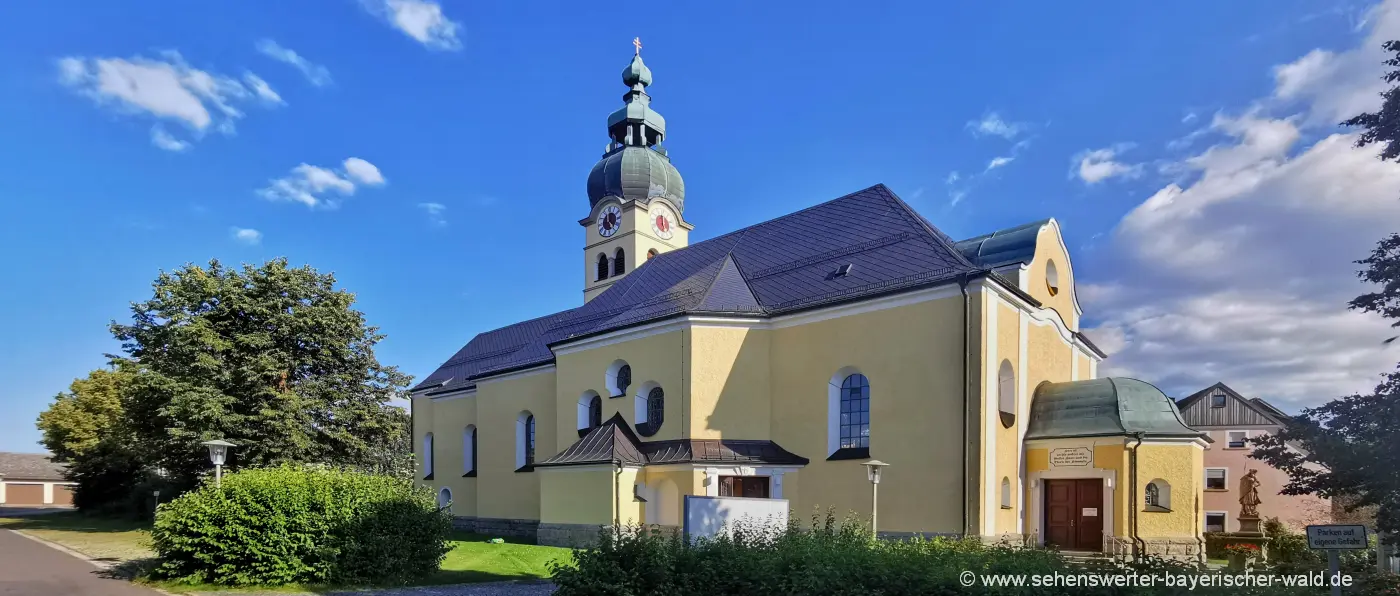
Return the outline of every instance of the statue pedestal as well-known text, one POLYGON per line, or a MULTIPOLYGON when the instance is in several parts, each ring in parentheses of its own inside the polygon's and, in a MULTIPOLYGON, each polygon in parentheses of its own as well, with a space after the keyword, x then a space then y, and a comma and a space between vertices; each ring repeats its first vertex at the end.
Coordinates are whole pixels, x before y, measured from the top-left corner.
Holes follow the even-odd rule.
POLYGON ((1238 534, 1258 534, 1262 536, 1263 532, 1261 524, 1261 519, 1257 517, 1245 517, 1241 516, 1238 520, 1240 525, 1240 529, 1238 534))
MULTIPOLYGON (((1261 519, 1256 516, 1252 517, 1243 517, 1238 518, 1240 525, 1240 531, 1223 534, 1227 544, 1251 544, 1259 548, 1257 560, 1261 561, 1266 560, 1268 555, 1266 548, 1268 539, 1262 529, 1261 519)), ((1231 555, 1228 559, 1230 569, 1237 571, 1246 571, 1251 559, 1241 555, 1231 555)))

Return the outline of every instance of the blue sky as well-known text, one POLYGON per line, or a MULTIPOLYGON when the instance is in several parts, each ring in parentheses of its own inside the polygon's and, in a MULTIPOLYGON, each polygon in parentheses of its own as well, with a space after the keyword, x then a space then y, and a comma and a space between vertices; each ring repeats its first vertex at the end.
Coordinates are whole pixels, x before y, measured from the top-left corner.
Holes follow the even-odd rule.
POLYGON ((37 451, 34 419, 54 395, 119 348, 105 327, 147 296, 156 273, 191 261, 260 262, 280 255, 334 274, 387 336, 378 357, 420 378, 479 331, 578 305, 585 175, 605 147, 605 117, 621 103, 620 74, 639 35, 654 76, 653 106, 668 118, 668 149, 687 183, 686 217, 702 240, 883 181, 954 238, 1046 217, 1059 218, 1074 256, 1090 333, 1114 353, 1104 370, 1140 376, 1179 396, 1218 379, 1291 409, 1369 387, 1398 357, 1375 346, 1384 324, 1343 308, 1360 290, 1348 265, 1400 220, 1394 201, 1400 178, 1333 126, 1348 110, 1373 108, 1381 70, 1378 42, 1400 36, 1395 6, 1288 0, 1160 3, 664 3, 347 1, 291 2, 52 2, 17 4, 0 24, 0 197, 3 202, 0 327, 3 331, 0 450, 37 451))

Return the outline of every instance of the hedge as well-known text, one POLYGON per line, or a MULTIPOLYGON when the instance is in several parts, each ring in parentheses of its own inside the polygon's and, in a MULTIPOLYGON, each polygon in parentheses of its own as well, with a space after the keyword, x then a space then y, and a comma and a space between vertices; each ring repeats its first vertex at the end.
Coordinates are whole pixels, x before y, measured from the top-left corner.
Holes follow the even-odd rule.
POLYGON ((212 481, 159 507, 151 536, 159 561, 151 575, 158 579, 239 586, 297 583, 323 585, 402 584, 437 571, 448 550, 447 538, 452 526, 450 514, 439 511, 429 490, 414 487, 409 481, 342 470, 285 467, 245 470, 225 475, 220 489, 212 481))
MULTIPOLYGON (((1121 575, 1131 573, 1181 577, 1234 573, 1156 559, 1117 568, 1110 563, 1071 563, 1056 551, 984 544, 979 540, 946 539, 890 541, 874 541, 865 526, 852 520, 839 524, 829 515, 815 517, 808 529, 792 524, 778 532, 740 525, 730 537, 698 540, 691 545, 673 532, 636 526, 607 530, 600 534, 596 548, 575 551, 573 565, 555 564, 551 570, 557 596, 714 596, 760 594, 807 595, 852 595, 879 594, 885 596, 979 593, 984 594, 1176 594, 1282 595, 1319 593, 1317 588, 1197 586, 1193 591, 1179 586, 986 586, 979 580, 981 575, 1042 576, 1065 574, 1121 575), (974 586, 963 584, 966 571, 979 576, 974 586)), ((1360 593, 1381 594, 1387 584, 1362 575, 1356 582, 1369 587, 1360 593)))

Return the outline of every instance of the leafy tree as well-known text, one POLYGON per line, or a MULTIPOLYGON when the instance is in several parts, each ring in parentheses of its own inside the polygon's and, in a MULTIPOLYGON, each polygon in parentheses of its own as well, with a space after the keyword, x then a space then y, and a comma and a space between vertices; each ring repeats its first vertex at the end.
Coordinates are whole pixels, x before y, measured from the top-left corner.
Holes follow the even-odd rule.
POLYGON ((39 415, 37 425, 42 434, 40 442, 60 462, 72 461, 95 447, 98 443, 122 417, 121 393, 131 380, 132 372, 115 366, 114 368, 93 370, 86 378, 73 380, 68 392, 58 394, 52 404, 39 415))
MULTIPOLYGON (((1400 157, 1400 88, 1392 87, 1381 93, 1383 100, 1381 109, 1377 112, 1361 114, 1341 123, 1345 126, 1358 127, 1362 128, 1357 143, 1358 148, 1375 143, 1383 144, 1380 158, 1384 160, 1395 160, 1400 157)), ((1400 41, 1391 40, 1382 44, 1385 50, 1394 54, 1385 64, 1397 68, 1386 73, 1383 78, 1388 83, 1395 83, 1400 80, 1400 41)))
POLYGON ((240 445, 231 452, 232 463, 255 465, 310 463, 363 467, 373 465, 383 448, 407 431, 407 416, 389 400, 402 397, 410 379, 394 367, 379 363, 373 349, 384 336, 353 308, 354 295, 336 287, 334 276, 307 267, 291 268, 283 258, 258 266, 226 267, 216 260, 204 267, 188 264, 172 273, 162 272, 153 284, 153 297, 133 304, 131 324, 111 324, 112 333, 123 342, 124 355, 116 360, 135 372, 124 394, 125 429, 143 463, 164 471, 175 483, 189 486, 210 467, 202 441, 220 437, 240 445))

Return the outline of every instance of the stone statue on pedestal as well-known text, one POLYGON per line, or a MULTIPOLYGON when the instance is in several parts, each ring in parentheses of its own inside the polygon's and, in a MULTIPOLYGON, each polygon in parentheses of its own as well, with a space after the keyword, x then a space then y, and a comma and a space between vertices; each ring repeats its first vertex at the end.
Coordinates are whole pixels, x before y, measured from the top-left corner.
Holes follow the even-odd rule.
POLYGON ((1258 518, 1258 513, 1257 508, 1260 503, 1258 488, 1260 483, 1256 476, 1258 470, 1254 469, 1250 469, 1241 479, 1240 484, 1240 491, 1241 495, 1239 501, 1241 505, 1240 518, 1258 518))

